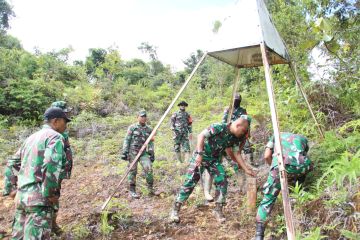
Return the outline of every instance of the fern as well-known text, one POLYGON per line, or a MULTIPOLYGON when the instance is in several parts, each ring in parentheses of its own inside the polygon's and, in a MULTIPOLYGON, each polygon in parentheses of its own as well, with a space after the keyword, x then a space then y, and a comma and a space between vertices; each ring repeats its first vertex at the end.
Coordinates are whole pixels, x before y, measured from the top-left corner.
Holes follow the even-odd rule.
POLYGON ((325 236, 321 235, 321 229, 318 227, 313 230, 309 232, 307 232, 306 231, 305 236, 297 236, 296 240, 318 240, 327 238, 327 236, 325 236))
POLYGON ((355 181, 356 182, 358 177, 360 176, 360 150, 358 150, 356 154, 352 154, 346 151, 341 156, 339 160, 333 162, 328 168, 323 175, 319 180, 317 184, 317 189, 319 190, 322 183, 325 181, 329 184, 328 185, 336 184, 337 187, 340 188, 344 185, 346 179, 351 187, 355 181))

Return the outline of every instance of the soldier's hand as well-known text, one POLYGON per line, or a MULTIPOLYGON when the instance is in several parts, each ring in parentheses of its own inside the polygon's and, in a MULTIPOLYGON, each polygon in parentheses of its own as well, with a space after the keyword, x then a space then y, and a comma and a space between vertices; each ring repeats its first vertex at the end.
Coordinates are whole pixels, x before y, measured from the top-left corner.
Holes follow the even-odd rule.
POLYGON ((10 192, 9 197, 13 199, 15 198, 17 192, 18 191, 14 190, 10 192))
POLYGON ((50 203, 55 204, 57 204, 59 200, 59 197, 55 196, 51 197, 48 198, 48 199, 50 203))
POLYGON ((198 154, 197 155, 195 162, 196 166, 200 166, 202 162, 202 155, 198 154))
POLYGON ((191 142, 193 138, 191 132, 189 135, 189 139, 191 142))
POLYGON ((245 171, 246 174, 252 176, 252 177, 256 177, 256 172, 251 169, 247 168, 245 171))
POLYGON ((128 158, 128 154, 126 153, 124 153, 121 155, 121 159, 126 161, 130 160, 128 158))

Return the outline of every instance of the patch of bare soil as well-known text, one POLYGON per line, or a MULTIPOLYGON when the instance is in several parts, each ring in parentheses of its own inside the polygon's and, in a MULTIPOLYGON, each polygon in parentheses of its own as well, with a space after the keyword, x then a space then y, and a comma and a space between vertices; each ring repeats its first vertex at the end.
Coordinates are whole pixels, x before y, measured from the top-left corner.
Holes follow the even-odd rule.
MULTIPOLYGON (((142 194, 141 198, 132 200, 128 197, 127 184, 123 184, 115 196, 115 200, 125 200, 126 209, 130 209, 131 216, 123 219, 111 220, 111 215, 119 213, 116 209, 110 210, 109 222, 115 229, 105 237, 101 233, 101 216, 99 209, 105 199, 121 177, 111 171, 111 166, 100 164, 83 164, 75 166, 72 178, 63 182, 60 203, 60 210, 58 216, 58 222, 65 232, 57 238, 64 239, 77 239, 82 237, 75 234, 74 227, 82 225, 89 233, 83 238, 90 239, 191 239, 251 239, 255 231, 254 220, 255 211, 247 214, 244 196, 238 189, 235 177, 229 179, 229 190, 227 204, 224 211, 228 221, 224 224, 219 224, 213 215, 214 204, 207 206, 202 205, 202 189, 195 190, 188 203, 183 206, 180 214, 182 223, 176 224, 169 222, 168 216, 172 206, 175 195, 174 189, 178 189, 181 185, 175 186, 168 182, 156 182, 156 187, 162 194, 152 197, 142 194)), ((14 206, 12 200, 0 196, 0 230, 10 234, 14 206)), ((266 168, 264 168, 259 176, 263 178, 266 168)), ((139 192, 142 187, 140 182, 137 187, 139 192)), ((199 183, 198 189, 202 187, 199 183)))

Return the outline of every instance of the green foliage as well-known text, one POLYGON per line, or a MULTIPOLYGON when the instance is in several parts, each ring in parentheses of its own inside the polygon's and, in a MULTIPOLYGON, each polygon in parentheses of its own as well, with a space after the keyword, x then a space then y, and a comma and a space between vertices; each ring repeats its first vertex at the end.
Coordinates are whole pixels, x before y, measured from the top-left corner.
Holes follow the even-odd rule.
POLYGON ((323 181, 327 181, 328 185, 337 184, 335 185, 339 188, 345 185, 346 181, 351 186, 356 183, 360 174, 360 149, 356 154, 352 154, 348 152, 344 152, 338 160, 332 162, 321 178, 319 180, 317 184, 318 189, 323 183, 323 181))
POLYGON ((302 185, 297 182, 296 183, 294 187, 290 187, 291 190, 290 195, 292 198, 296 199, 296 205, 300 208, 306 203, 316 198, 315 197, 312 193, 311 193, 303 189, 302 185))
POLYGON ((0 0, 0 34, 1 36, 1 32, 8 29, 10 27, 10 23, 9 22, 11 17, 12 17, 15 15, 13 11, 12 12, 12 8, 9 3, 5 0, 0 0))
POLYGON ((319 240, 327 238, 327 236, 323 236, 321 233, 321 229, 318 227, 313 230, 305 233, 304 234, 303 236, 297 236, 296 239, 301 240, 299 239, 308 240, 319 240))
POLYGON ((86 221, 81 221, 72 228, 71 231, 74 237, 74 239, 78 240, 85 239, 91 234, 91 232, 88 227, 86 223, 86 221))
POLYGON ((351 240, 355 240, 360 239, 360 234, 355 232, 353 232, 346 230, 341 230, 341 232, 342 236, 346 238, 347 239, 351 240))
POLYGON ((107 207, 108 210, 103 211, 100 216, 101 220, 100 225, 100 230, 103 235, 110 235, 115 228, 113 225, 117 223, 129 220, 130 217, 131 219, 132 214, 127 202, 124 200, 114 199, 109 202, 109 203, 107 207), (109 223, 109 211, 111 211, 111 217, 110 217, 112 224, 109 223))

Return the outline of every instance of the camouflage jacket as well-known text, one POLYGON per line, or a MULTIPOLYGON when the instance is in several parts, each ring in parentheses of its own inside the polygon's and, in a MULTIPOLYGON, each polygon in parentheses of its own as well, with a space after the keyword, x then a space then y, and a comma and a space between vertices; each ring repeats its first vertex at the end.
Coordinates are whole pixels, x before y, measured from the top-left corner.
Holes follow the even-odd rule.
MULTIPOLYGON (((128 128, 128 130, 124 140, 122 152, 125 154, 136 155, 139 151, 147 139, 150 135, 152 131, 152 129, 147 125, 142 126, 141 124, 137 123, 132 125, 128 128)), ((154 154, 154 146, 153 139, 149 142, 147 152, 150 154, 154 154)), ((146 153, 146 151, 144 151, 142 155, 146 153)))
MULTIPOLYGON (((305 163, 305 161, 310 161, 306 156, 309 149, 308 145, 308 141, 307 138, 301 135, 289 133, 281 133, 281 142, 283 151, 284 163, 285 164, 296 166, 299 166, 305 163)), ((274 153, 274 136, 270 137, 269 141, 266 146, 266 148, 270 148, 274 153)), ((273 154, 272 167, 277 166, 278 166, 278 160, 275 154, 273 154)))
POLYGON ((64 137, 60 134, 52 129, 48 125, 44 125, 42 129, 28 137, 14 156, 8 161, 5 173, 5 181, 4 195, 8 195, 13 190, 17 190, 16 200, 16 204, 27 207, 34 206, 54 206, 48 199, 56 195, 59 190, 61 181, 60 176, 64 173, 66 159, 64 151, 64 137))
POLYGON ((183 133, 192 133, 192 119, 189 113, 188 112, 179 110, 179 111, 174 113, 171 117, 171 130, 175 131, 176 134, 176 132, 183 133))
POLYGON ((206 128, 204 149, 203 160, 211 160, 216 159, 220 160, 221 156, 223 155, 226 148, 235 146, 237 145, 242 147, 246 143, 247 135, 241 136, 243 137, 238 138, 230 132, 230 124, 222 123, 218 123, 216 124, 212 124, 207 130, 206 128))
POLYGON ((65 168, 63 173, 61 177, 59 178, 64 179, 70 179, 71 177, 72 170, 73 164, 73 155, 72 150, 70 145, 68 132, 64 132, 62 135, 64 138, 64 148, 66 159, 65 168))
MULTIPOLYGON (((242 115, 247 115, 247 113, 246 109, 242 108, 243 107, 239 107, 235 109, 234 109, 233 113, 231 117, 231 122, 236 120, 242 115)), ((226 108, 224 111, 223 117, 222 120, 223 123, 227 123, 229 112, 230 114, 230 108, 226 108)))

